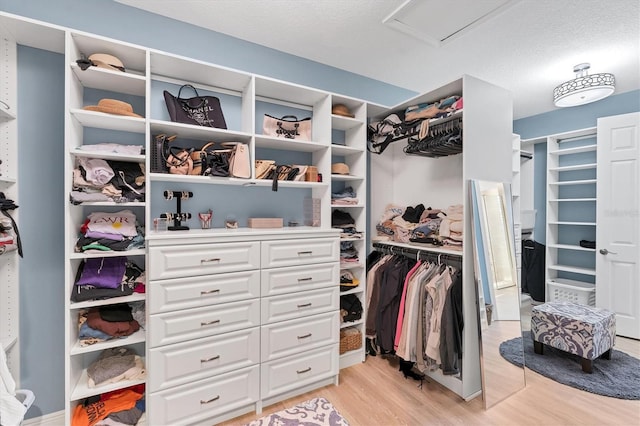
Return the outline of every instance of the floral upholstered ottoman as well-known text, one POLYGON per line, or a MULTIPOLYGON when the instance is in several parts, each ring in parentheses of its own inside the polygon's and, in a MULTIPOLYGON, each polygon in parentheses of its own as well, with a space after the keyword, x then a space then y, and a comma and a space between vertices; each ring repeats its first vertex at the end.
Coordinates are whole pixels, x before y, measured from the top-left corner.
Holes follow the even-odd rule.
POLYGON ((532 308, 531 325, 531 332, 534 344, 534 349, 537 354, 543 354, 544 344, 552 347, 581 357, 582 371, 592 373, 592 361, 599 357, 610 359, 615 340, 615 314, 607 310, 569 302, 549 302, 532 308))

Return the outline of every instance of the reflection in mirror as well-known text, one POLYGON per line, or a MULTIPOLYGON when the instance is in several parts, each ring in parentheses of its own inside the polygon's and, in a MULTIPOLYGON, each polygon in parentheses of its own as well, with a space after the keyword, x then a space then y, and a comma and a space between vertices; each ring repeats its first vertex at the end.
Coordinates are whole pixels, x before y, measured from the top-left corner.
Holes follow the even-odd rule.
POLYGON ((499 348, 502 342, 521 336, 522 331, 520 317, 520 297, 519 284, 517 279, 511 196, 509 184, 494 182, 471 180, 469 189, 472 209, 472 228, 474 255, 474 271, 478 300, 481 363, 482 373, 482 391, 485 408, 489 408, 525 386, 524 368, 513 365, 500 355, 499 348))

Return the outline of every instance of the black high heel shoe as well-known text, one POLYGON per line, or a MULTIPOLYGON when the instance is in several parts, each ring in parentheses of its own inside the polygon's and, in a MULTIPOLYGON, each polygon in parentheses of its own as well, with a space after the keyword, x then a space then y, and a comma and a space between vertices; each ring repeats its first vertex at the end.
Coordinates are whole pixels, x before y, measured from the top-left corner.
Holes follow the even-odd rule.
POLYGON ((409 377, 415 380, 421 381, 425 379, 425 375, 419 372, 414 369, 414 363, 409 361, 400 360, 399 370, 402 372, 405 378, 409 377))

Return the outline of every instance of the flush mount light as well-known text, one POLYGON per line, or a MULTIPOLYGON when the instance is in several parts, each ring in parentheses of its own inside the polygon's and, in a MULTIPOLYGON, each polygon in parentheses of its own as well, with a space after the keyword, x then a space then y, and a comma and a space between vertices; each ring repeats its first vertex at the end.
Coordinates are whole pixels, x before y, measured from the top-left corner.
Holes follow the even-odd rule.
POLYGON ((574 66, 573 70, 576 74, 576 78, 565 82, 556 87, 553 92, 554 104, 558 107, 569 107, 583 105, 603 99, 613 93, 615 89, 615 79, 613 74, 607 73, 602 73, 589 75, 587 70, 591 67, 589 63, 584 63, 574 66))

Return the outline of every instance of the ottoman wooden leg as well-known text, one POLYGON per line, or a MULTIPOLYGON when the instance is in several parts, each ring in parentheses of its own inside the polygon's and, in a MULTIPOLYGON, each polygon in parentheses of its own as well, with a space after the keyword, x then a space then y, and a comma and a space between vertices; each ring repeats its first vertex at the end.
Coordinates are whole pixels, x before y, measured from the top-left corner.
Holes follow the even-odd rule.
POLYGON ((582 371, 586 373, 592 373, 592 360, 587 359, 585 358, 581 358, 581 361, 582 371))
POLYGON ((605 352, 600 356, 602 359, 609 360, 611 359, 612 350, 611 348, 605 352))
POLYGON ((533 342, 534 346, 534 353, 542 355, 543 353, 543 348, 544 346, 542 342, 535 341, 533 342))

